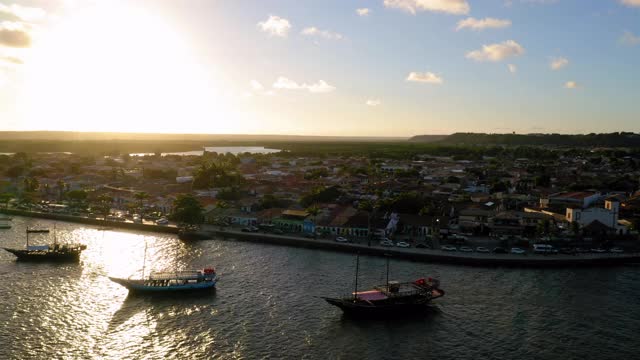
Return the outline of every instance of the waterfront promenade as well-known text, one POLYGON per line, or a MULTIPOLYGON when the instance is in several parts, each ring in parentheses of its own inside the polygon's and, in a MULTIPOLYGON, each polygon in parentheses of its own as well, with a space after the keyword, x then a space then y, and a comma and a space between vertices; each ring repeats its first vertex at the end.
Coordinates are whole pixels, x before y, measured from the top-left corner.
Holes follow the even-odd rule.
MULTIPOLYGON (((611 253, 566 255, 562 254, 549 255, 529 254, 524 255, 512 254, 472 253, 447 252, 436 249, 383 247, 374 242, 370 247, 366 244, 346 243, 339 243, 329 239, 315 239, 289 235, 282 235, 258 232, 244 232, 234 228, 209 225, 203 225, 201 230, 190 234, 195 238, 204 240, 209 239, 231 240, 319 249, 334 251, 365 254, 375 256, 391 256, 395 258, 415 261, 491 267, 496 266, 525 267, 538 267, 542 268, 553 267, 594 266, 613 266, 634 263, 640 264, 640 253, 615 254, 611 253)), ((12 209, 2 209, 1 212, 12 215, 41 218, 131 230, 179 234, 179 229, 174 225, 157 225, 149 222, 139 223, 106 220, 51 213, 32 212, 12 209)))

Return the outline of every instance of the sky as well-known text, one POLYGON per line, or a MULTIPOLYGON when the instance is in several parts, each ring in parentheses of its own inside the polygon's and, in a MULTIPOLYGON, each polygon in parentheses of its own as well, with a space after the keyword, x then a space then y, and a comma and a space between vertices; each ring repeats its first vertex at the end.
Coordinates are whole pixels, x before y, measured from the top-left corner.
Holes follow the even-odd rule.
POLYGON ((640 132, 640 0, 208 0, 30 0, 18 1, 0 0, 0 130, 50 130, 233 134, 283 134, 357 136, 405 136, 459 132, 518 133, 580 133, 626 131, 640 132))

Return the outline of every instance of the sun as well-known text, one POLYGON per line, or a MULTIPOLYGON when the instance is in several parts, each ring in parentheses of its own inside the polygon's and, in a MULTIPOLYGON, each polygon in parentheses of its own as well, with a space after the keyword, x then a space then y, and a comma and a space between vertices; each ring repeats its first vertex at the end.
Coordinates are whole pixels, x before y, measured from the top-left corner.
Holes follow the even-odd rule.
POLYGON ((158 132, 216 132, 216 122, 224 122, 228 112, 215 86, 216 74, 210 69, 199 65, 186 37, 172 28, 168 19, 153 14, 146 9, 136 8, 133 2, 94 2, 91 7, 75 10, 38 38, 26 63, 26 78, 21 97, 21 108, 29 125, 33 129, 87 131, 158 132))

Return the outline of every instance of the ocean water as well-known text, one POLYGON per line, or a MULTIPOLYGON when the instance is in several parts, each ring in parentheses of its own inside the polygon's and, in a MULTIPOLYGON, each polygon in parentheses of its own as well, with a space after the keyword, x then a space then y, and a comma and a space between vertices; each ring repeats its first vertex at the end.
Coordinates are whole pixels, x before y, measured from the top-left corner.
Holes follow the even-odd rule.
MULTIPOLYGON (((343 316, 340 310, 325 303, 319 296, 339 296, 350 292, 354 285, 355 259, 353 255, 316 250, 219 240, 183 242, 171 235, 107 230, 75 224, 56 222, 57 239, 88 244, 79 264, 33 264, 16 262, 10 252, 0 251, 0 359, 411 359, 640 359, 640 308, 640 267, 628 266, 612 268, 535 270, 531 269, 481 268, 391 260, 391 279, 404 281, 430 276, 440 279, 447 296, 436 300, 427 314, 411 318, 362 321, 343 316), (128 295, 126 289, 110 281, 107 276, 126 277, 140 275, 144 264, 145 271, 214 265, 221 277, 216 292, 204 295, 155 298, 128 295)), ((15 217, 12 230, 0 230, 0 247, 24 246, 25 226, 54 228, 54 221, 15 217)), ((360 258, 361 274, 358 282, 363 288, 385 282, 385 259, 364 256, 360 258)), ((52 240, 53 232, 48 235, 31 235, 31 244, 46 243, 52 240)))

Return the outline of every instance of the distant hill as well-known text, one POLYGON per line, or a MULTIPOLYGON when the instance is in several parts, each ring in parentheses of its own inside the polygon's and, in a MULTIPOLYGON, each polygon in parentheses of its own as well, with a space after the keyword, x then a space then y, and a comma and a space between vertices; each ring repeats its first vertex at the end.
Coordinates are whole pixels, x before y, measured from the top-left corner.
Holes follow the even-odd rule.
POLYGON ((450 135, 418 135, 410 138, 409 141, 418 142, 422 142, 426 143, 430 142, 434 142, 442 140, 449 136, 450 135))
MULTIPOLYGON (((578 134, 574 135, 570 134, 497 134, 475 133, 455 133, 436 141, 438 144, 455 145, 499 145, 520 146, 524 145, 531 146, 561 146, 584 147, 640 147, 640 134, 631 132, 616 132, 612 133, 604 133, 578 134)), ((433 140, 421 140, 426 135, 420 135, 409 138, 409 141, 428 142, 433 142, 433 140)))

